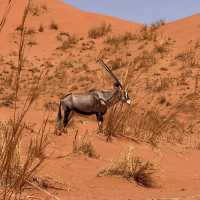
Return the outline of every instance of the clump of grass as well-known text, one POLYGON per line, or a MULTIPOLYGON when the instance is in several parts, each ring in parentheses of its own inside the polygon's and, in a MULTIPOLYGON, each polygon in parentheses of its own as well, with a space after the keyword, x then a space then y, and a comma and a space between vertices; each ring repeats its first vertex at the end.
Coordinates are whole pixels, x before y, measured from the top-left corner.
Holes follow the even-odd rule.
POLYGON ((168 90, 172 85, 173 87, 174 82, 174 79, 170 77, 165 77, 161 78, 161 77, 154 80, 151 80, 151 82, 148 78, 146 81, 146 89, 151 91, 152 92, 159 92, 168 90))
MULTIPOLYGON (((32 141, 28 144, 28 148, 22 160, 21 154, 19 152, 21 146, 22 136, 24 135, 24 131, 25 127, 23 122, 26 115, 29 110, 38 96, 39 86, 41 75, 34 85, 29 91, 24 103, 20 109, 18 109, 19 91, 21 88, 20 82, 22 70, 23 70, 25 59, 24 52, 26 41, 26 20, 30 9, 31 0, 28 0, 23 15, 20 32, 20 37, 18 55, 18 64, 16 69, 14 95, 14 109, 13 118, 5 124, 1 124, 0 131, 0 183, 2 187, 1 199, 5 200, 16 199, 20 199, 21 194, 24 189, 25 184, 27 183, 29 179, 36 171, 41 165, 46 157, 41 157, 38 159, 35 152, 41 152, 44 146, 43 145, 44 140, 40 138, 42 140, 38 143, 38 139, 32 141)), ((40 130, 44 133, 46 125, 40 130)))
POLYGON ((169 51, 168 45, 170 45, 166 42, 162 44, 159 44, 155 45, 154 50, 152 50, 156 53, 165 54, 163 53, 168 53, 169 51))
POLYGON ((158 35, 157 31, 161 26, 165 25, 165 21, 164 20, 161 20, 157 21, 153 23, 149 26, 145 25, 141 28, 140 32, 137 36, 137 39, 140 41, 156 41, 158 37, 158 35))
POLYGON ((36 30, 35 29, 31 27, 32 28, 29 28, 26 32, 27 35, 32 35, 36 33, 36 30))
POLYGON ((44 27, 41 23, 38 29, 39 32, 44 32, 44 27))
POLYGON ((107 116, 106 121, 104 132, 107 138, 107 141, 111 141, 113 136, 115 137, 120 136, 122 136, 126 130, 127 120, 130 116, 132 111, 129 106, 127 106, 122 103, 119 103, 110 108, 110 109, 107 116))
POLYGON ((86 136, 86 135, 78 137, 78 132, 76 132, 73 142, 73 153, 78 154, 83 154, 89 157, 93 158, 97 158, 99 157, 96 152, 91 142, 92 141, 89 141, 87 137, 86 136))
POLYGON ((191 48, 189 49, 184 52, 178 54, 175 59, 180 60, 182 62, 182 66, 185 67, 199 67, 200 65, 199 61, 197 60, 199 60, 199 56, 195 50, 191 48))
POLYGON ((156 29, 149 27, 145 25, 145 26, 142 27, 138 36, 137 37, 139 41, 156 41, 158 36, 156 30, 156 29))
POLYGON ((1 98, 0 99, 0 108, 1 106, 8 107, 12 107, 14 104, 15 97, 14 93, 10 93, 12 94, 5 95, 1 98))
POLYGON ((134 40, 136 39, 136 35, 131 33, 132 32, 124 32, 126 33, 116 36, 110 36, 106 38, 105 43, 117 47, 120 45, 127 45, 129 41, 134 40))
POLYGON ((0 185, 5 188, 3 196, 5 200, 10 199, 12 194, 20 195, 21 191, 23 190, 24 186, 28 184, 28 181, 42 164, 46 157, 44 151, 47 145, 47 135, 44 134, 46 123, 44 125, 39 131, 39 135, 35 139, 30 141, 25 157, 22 158, 20 152, 21 144, 20 146, 21 141, 21 137, 24 132, 25 127, 23 127, 22 122, 18 120, 17 125, 14 121, 10 120, 9 122, 1 123, 0 130, 0 149, 1 147, 0 154, 1 159, 0 162, 0 185))
POLYGON ((39 16, 47 11, 47 6, 45 5, 37 5, 33 3, 32 3, 30 7, 29 11, 32 16, 39 16))
POLYGON ((149 143, 154 146, 156 146, 161 142, 176 143, 180 143, 182 140, 183 136, 183 132, 182 125, 177 119, 177 115, 180 111, 179 107, 176 108, 175 106, 171 108, 172 111, 170 112, 165 116, 160 113, 162 112, 155 107, 157 106, 153 106, 153 107, 143 112, 132 113, 131 119, 129 119, 128 125, 129 125, 132 131, 126 134, 133 136, 136 140, 140 141, 144 141, 149 143))
POLYGON ((153 177, 154 172, 155 174, 155 169, 154 164, 149 161, 143 161, 138 157, 136 157, 134 153, 133 148, 128 148, 128 151, 126 151, 122 154, 120 158, 114 162, 112 162, 111 166, 103 170, 98 173, 98 176, 118 176, 126 179, 131 182, 136 182, 138 185, 146 187, 155 187, 155 181, 153 177))
POLYGON ((123 59, 119 57, 113 60, 111 60, 109 61, 109 65, 110 65, 112 70, 115 70, 123 67, 126 66, 127 63, 126 62, 122 60, 123 59))
POLYGON ((156 30, 160 28, 160 27, 165 25, 165 20, 161 19, 157 21, 152 23, 150 26, 151 31, 152 30, 156 30))
POLYGON ((37 42, 33 40, 29 40, 31 41, 28 41, 27 45, 32 47, 33 46, 37 45, 37 42))
POLYGON ((63 60, 60 62, 60 65, 61 67, 72 68, 74 67, 73 63, 71 61, 63 60))
POLYGON ((48 145, 49 145, 48 136, 45 132, 46 126, 47 126, 48 118, 48 116, 44 121, 42 125, 37 134, 38 135, 33 141, 32 149, 31 149, 34 153, 34 157, 40 159, 38 160, 42 160, 46 158, 45 151, 48 145))
POLYGON ((94 39, 96 39, 104 36, 110 32, 112 31, 111 24, 102 23, 100 26, 96 27, 93 28, 88 31, 88 37, 94 39))
POLYGON ((60 49, 60 50, 64 51, 70 48, 73 48, 75 44, 76 45, 78 42, 78 38, 74 35, 71 36, 70 34, 66 40, 61 43, 63 44, 56 49, 60 49))
POLYGON ((32 4, 30 8, 30 12, 32 16, 39 16, 40 14, 40 9, 38 5, 36 5, 32 4))
POLYGON ((53 30, 58 30, 58 25, 53 21, 52 21, 49 26, 50 29, 53 30))
POLYGON ((142 68, 148 68, 156 64, 157 61, 156 58, 152 52, 147 51, 143 51, 141 54, 134 58, 133 64, 139 68, 139 69, 142 68))
POLYGON ((53 102, 47 102, 44 104, 44 108, 48 111, 54 111, 55 112, 56 111, 58 106, 57 103, 53 102))

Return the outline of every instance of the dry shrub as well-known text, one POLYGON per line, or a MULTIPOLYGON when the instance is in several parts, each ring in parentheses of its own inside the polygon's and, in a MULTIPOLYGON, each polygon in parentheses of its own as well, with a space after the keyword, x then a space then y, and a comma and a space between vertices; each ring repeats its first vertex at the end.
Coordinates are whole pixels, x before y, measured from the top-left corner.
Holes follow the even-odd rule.
POLYGON ((44 32, 44 27, 41 23, 38 29, 39 32, 44 32))
POLYGON ((108 63, 113 71, 114 70, 115 70, 126 66, 127 64, 127 62, 123 61, 124 60, 120 57, 115 58, 117 59, 112 60, 111 59, 108 63))
POLYGON ((169 43, 167 42, 165 42, 161 44, 156 44, 154 47, 153 52, 161 54, 168 53, 169 51, 169 43))
POLYGON ((183 140, 183 129, 182 125, 176 118, 178 113, 180 113, 180 106, 178 106, 171 112, 165 116, 162 116, 161 113, 155 106, 143 112, 139 111, 135 112, 135 108, 128 106, 126 106, 121 103, 111 107, 106 118, 106 123, 104 133, 107 137, 107 141, 110 141, 112 136, 118 137, 124 137, 131 140, 135 142, 140 142, 142 141, 147 142, 155 146, 160 142, 163 141, 171 143, 181 143, 183 140))
POLYGON ((153 66, 151 65, 155 65, 157 62, 156 58, 152 52, 147 51, 143 51, 141 54, 134 58, 133 64, 139 69, 142 68, 148 68, 153 66))
POLYGON ((78 137, 78 132, 76 132, 73 142, 73 153, 78 154, 83 154, 88 156, 89 157, 93 158, 97 158, 99 157, 96 152, 91 142, 92 141, 89 141, 87 137, 85 136, 87 135, 81 136, 78 137))
POLYGON ((75 44, 76 45, 78 43, 78 39, 77 36, 73 35, 69 35, 67 39, 63 41, 61 46, 57 47, 57 49, 59 49, 63 51, 64 51, 70 48, 73 48, 75 44))
POLYGON ((60 62, 60 66, 64 68, 73 68, 74 66, 72 62, 73 61, 63 60, 61 61, 60 62))
MULTIPOLYGON (((128 118, 129 120, 132 114, 132 107, 122 102, 118 102, 118 103, 110 107, 107 113, 105 121, 105 126, 104 133, 107 137, 107 141, 111 141, 112 137, 113 136, 117 137, 119 136, 123 136, 125 135, 127 131, 127 128, 128 118)), ((133 81, 132 85, 133 87, 135 82, 136 83, 141 74, 137 74, 136 76, 136 72, 133 76, 133 73, 134 69, 130 66, 132 65, 128 65, 128 67, 126 70, 125 74, 123 74, 122 81, 123 89, 122 87, 122 92, 124 92, 125 88, 127 91, 128 87, 128 84, 133 81)), ((130 100, 132 99, 130 96, 130 100)))
POLYGON ((38 156, 43 154, 43 150, 45 147, 46 137, 44 137, 44 133, 46 125, 46 123, 39 132, 42 136, 35 139, 31 141, 28 145, 28 149, 24 157, 22 159, 20 152, 21 143, 25 128, 24 123, 24 119, 39 94, 38 94, 42 73, 36 82, 33 86, 28 93, 24 103, 23 102, 22 108, 17 110, 18 107, 19 91, 21 87, 20 84, 21 73, 23 69, 24 65, 25 58, 24 53, 26 41, 26 22, 29 11, 31 0, 28 0, 26 8, 25 8, 22 20, 20 32, 20 36, 18 56, 18 63, 16 71, 15 79, 14 110, 13 117, 8 123, 1 124, 0 135, 0 183, 3 188, 1 194, 1 199, 6 200, 15 199, 19 199, 26 183, 27 183, 29 179, 36 171, 43 162, 45 158, 44 156, 38 156))
POLYGON ((183 131, 181 125, 176 119, 174 115, 177 113, 169 114, 171 115, 165 117, 161 115, 159 111, 154 108, 152 108, 152 109, 142 114, 139 114, 135 113, 132 118, 131 120, 135 122, 134 123, 131 128, 132 130, 131 135, 132 135, 139 140, 149 142, 153 145, 157 145, 160 141, 164 141, 172 143, 176 143, 176 142, 180 143, 182 139, 182 135, 181 134, 183 131))
POLYGON ((4 189, 1 195, 2 199, 6 199, 5 200, 14 198, 19 197, 22 191, 24 186, 28 184, 28 180, 34 175, 37 170, 41 165, 45 159, 44 151, 47 145, 47 136, 45 133, 46 123, 44 123, 42 128, 40 129, 37 137, 33 140, 31 140, 28 146, 28 149, 24 157, 20 154, 22 136, 25 131, 25 127, 20 120, 17 124, 10 120, 9 122, 1 123, 0 132, 0 184, 4 189))
POLYGON ((137 37, 139 41, 156 41, 158 36, 157 32, 155 31, 157 30, 151 27, 149 27, 145 25, 145 26, 142 27, 140 31, 140 32, 137 37))
POLYGON ((112 31, 111 24, 102 23, 100 26, 96 27, 93 28, 88 31, 88 37, 93 39, 97 39, 97 38, 105 36, 107 34, 112 31))
POLYGON ((26 34, 29 35, 35 34, 36 32, 36 30, 35 29, 30 27, 30 29, 29 27, 27 31, 26 29, 26 34))
POLYGON ((53 30, 58 30, 58 25, 53 21, 52 21, 49 26, 50 29, 53 30))
POLYGON ((110 36, 106 38, 105 43, 117 47, 120 45, 127 45, 129 41, 134 40, 136 39, 136 35, 130 32, 124 32, 126 33, 116 36, 110 36))
POLYGON ((196 50, 193 50, 192 48, 187 50, 186 51, 181 53, 177 55, 175 59, 180 60, 182 63, 183 67, 189 67, 187 68, 194 67, 199 67, 200 63, 199 62, 199 55, 198 55, 196 50))
POLYGON ((121 103, 119 103, 115 105, 110 108, 106 117, 106 122, 104 132, 105 136, 106 134, 107 140, 108 141, 110 141, 112 136, 117 137, 115 136, 123 135, 126 130, 126 125, 127 120, 130 116, 131 115, 131 111, 130 107, 120 102, 121 103))
POLYGON ((112 162, 111 166, 99 172, 98 176, 119 176, 126 179, 131 182, 135 182, 139 185, 146 187, 156 187, 155 182, 153 178, 153 175, 155 172, 154 164, 148 161, 147 162, 143 161, 138 157, 136 157, 134 153, 133 148, 128 148, 128 150, 123 153, 119 159, 114 162, 112 162))
POLYGON ((51 111, 56 112, 57 110, 58 104, 55 102, 47 102, 44 104, 44 108, 48 111, 51 111))
POLYGON ((152 23, 150 26, 150 29, 155 30, 159 29, 160 27, 165 25, 165 21, 162 19, 161 19, 157 21, 152 23))
POLYGON ((46 158, 45 151, 49 143, 48 139, 48 135, 45 132, 48 120, 49 120, 49 117, 47 117, 43 122, 43 123, 40 129, 38 130, 37 137, 36 136, 34 140, 33 138, 33 144, 34 144, 31 149, 34 153, 35 158, 38 158, 40 160, 44 160, 46 158))
POLYGON ((170 87, 174 85, 175 80, 171 77, 160 77, 158 78, 153 80, 149 80, 147 77, 146 84, 146 89, 152 92, 159 92, 168 90, 170 87))
POLYGON ((35 3, 36 4, 32 3, 30 7, 30 14, 33 16, 39 16, 46 13, 47 11, 48 10, 46 5, 44 3, 43 5, 39 4, 38 5, 35 3))
POLYGON ((14 93, 9 93, 11 94, 3 95, 2 99, 1 97, 0 100, 0 108, 1 106, 6 107, 12 107, 15 99, 15 97, 14 93))

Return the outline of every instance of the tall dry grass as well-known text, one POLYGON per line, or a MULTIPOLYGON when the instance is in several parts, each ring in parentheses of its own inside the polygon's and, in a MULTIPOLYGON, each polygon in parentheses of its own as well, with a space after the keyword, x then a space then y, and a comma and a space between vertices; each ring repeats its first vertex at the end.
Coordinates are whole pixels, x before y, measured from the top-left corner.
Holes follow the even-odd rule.
MULTIPOLYGON (((187 96, 169 108, 171 110, 167 113, 163 114, 159 108, 159 106, 155 104, 151 104, 151 105, 142 110, 137 107, 134 101, 134 97, 130 97, 133 101, 132 105, 130 106, 120 103, 117 104, 110 108, 106 117, 106 123, 104 133, 107 137, 108 142, 113 137, 124 137, 133 141, 138 142, 146 142, 150 144, 156 146, 161 142, 174 143, 172 144, 182 143, 185 137, 183 124, 178 121, 178 116, 182 111, 185 105, 189 101, 187 96)), ((132 73, 132 68, 128 68, 126 75, 125 74, 124 89, 127 85, 127 83, 131 83, 132 86, 137 83, 141 73, 136 72, 132 73), (135 79, 132 76, 133 73, 137 74, 135 79)), ((148 93, 148 98, 150 98, 149 95, 148 93)))
POLYGON ((106 134, 107 140, 107 141, 111 141, 112 139, 112 137, 123 136, 126 131, 127 123, 126 123, 128 118, 130 117, 132 112, 131 113, 131 108, 126 105, 123 104, 123 103, 119 103, 110 108, 106 117, 106 123, 104 131, 105 136, 106 134))
MULTIPOLYGON (((16 73, 15 88, 14 108, 13 117, 7 122, 1 124, 0 131, 0 184, 1 188, 0 193, 1 200, 19 199, 23 191, 24 187, 29 181, 29 180, 45 160, 44 151, 46 147, 47 143, 47 137, 45 134, 45 129, 48 121, 44 121, 38 135, 35 139, 31 139, 26 152, 22 157, 21 150, 21 144, 25 130, 25 126, 24 119, 26 115, 29 111, 34 102, 38 98, 39 92, 40 82, 43 76, 43 72, 30 90, 24 103, 21 109, 18 108, 18 104, 20 87, 20 83, 21 73, 24 66, 25 54, 26 26, 27 17, 28 17, 31 0, 28 0, 24 12, 21 25, 20 43, 18 53, 18 61, 16 73)), ((6 14, 3 19, 3 23, 1 23, 1 28, 5 24, 6 14)), ((12 3, 9 1, 9 5, 12 3)), ((10 8, 8 5, 8 10, 10 8)))
MULTIPOLYGON (((133 111, 133 105, 131 106, 124 104, 126 103, 119 102, 110 108, 106 117, 106 121, 105 125, 104 134, 106 135, 107 139, 107 141, 111 141, 112 140, 112 136, 116 137, 120 136, 124 136, 126 135, 128 123, 130 118, 131 118, 133 111)), ((139 73, 134 79, 132 75, 134 69, 130 67, 132 66, 130 65, 128 65, 127 69, 125 72, 125 73, 122 78, 123 81, 122 86, 123 84, 122 92, 126 89, 128 89, 128 85, 130 82, 133 78, 136 83, 141 74, 139 73)), ((133 98, 134 97, 130 97, 131 101, 133 98)), ((133 82, 132 87, 134 84, 133 82)))
POLYGON ((12 5, 12 2, 14 1, 10 0, 9 0, 6 8, 2 18, 0 22, 0 34, 5 24, 9 13, 12 5))

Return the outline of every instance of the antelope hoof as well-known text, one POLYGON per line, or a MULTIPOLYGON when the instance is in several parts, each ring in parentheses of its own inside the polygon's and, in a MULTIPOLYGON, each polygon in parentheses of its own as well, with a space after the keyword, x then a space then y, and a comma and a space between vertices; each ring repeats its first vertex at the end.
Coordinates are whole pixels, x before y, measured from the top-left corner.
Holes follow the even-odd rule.
POLYGON ((104 130, 102 129, 98 129, 96 132, 98 135, 103 134, 104 134, 104 130))
POLYGON ((58 129, 55 129, 54 134, 58 136, 61 136, 62 134, 62 130, 58 129))

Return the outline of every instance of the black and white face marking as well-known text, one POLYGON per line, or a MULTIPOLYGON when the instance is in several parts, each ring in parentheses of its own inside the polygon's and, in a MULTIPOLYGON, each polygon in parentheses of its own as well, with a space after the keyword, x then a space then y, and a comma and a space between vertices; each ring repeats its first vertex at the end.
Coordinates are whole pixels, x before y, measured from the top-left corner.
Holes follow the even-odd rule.
POLYGON ((123 99, 121 99, 125 102, 130 105, 131 103, 131 101, 128 95, 128 93, 127 88, 124 92, 123 99))

